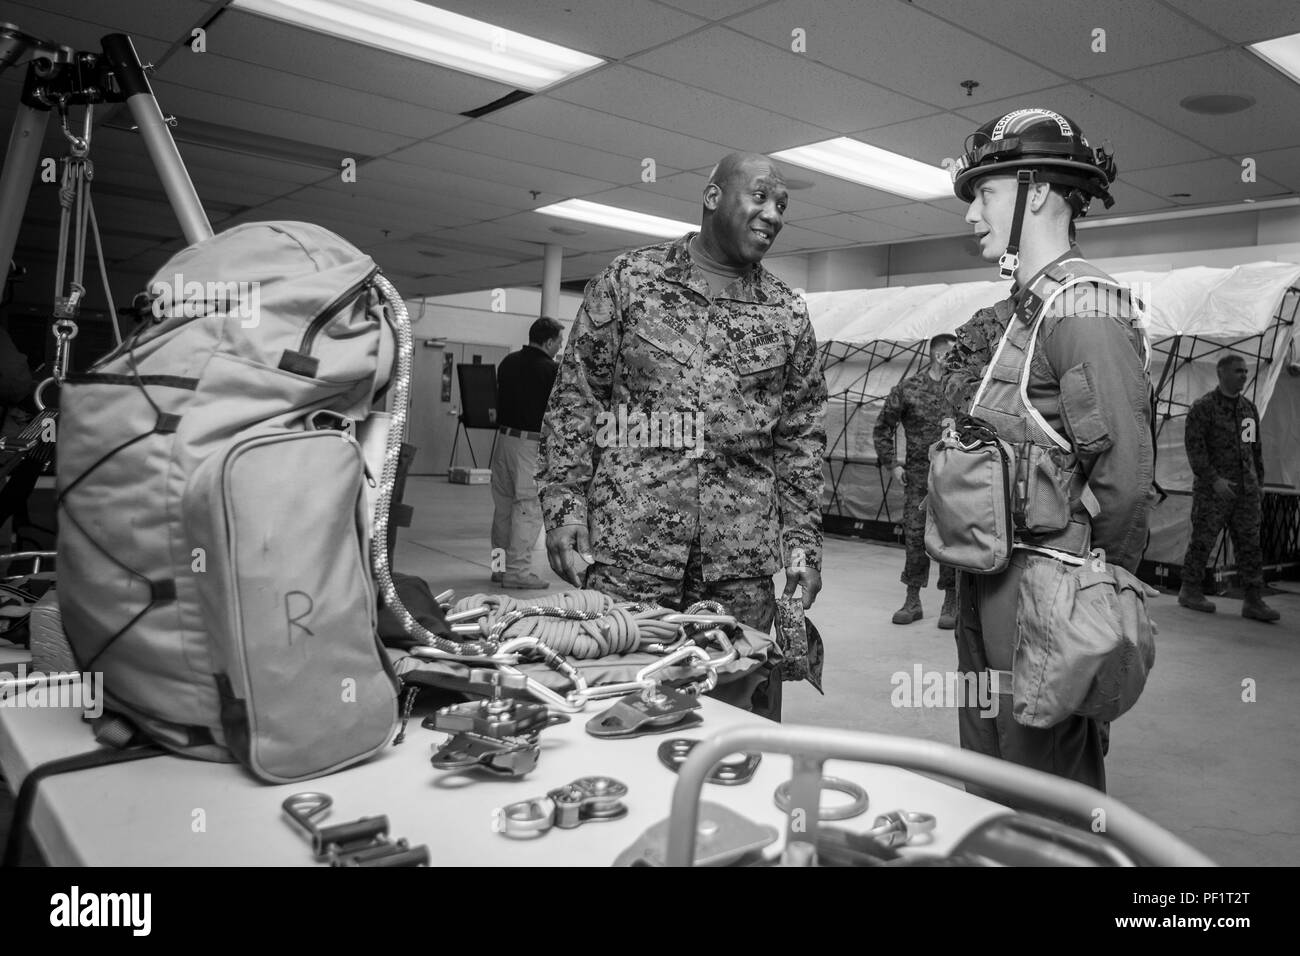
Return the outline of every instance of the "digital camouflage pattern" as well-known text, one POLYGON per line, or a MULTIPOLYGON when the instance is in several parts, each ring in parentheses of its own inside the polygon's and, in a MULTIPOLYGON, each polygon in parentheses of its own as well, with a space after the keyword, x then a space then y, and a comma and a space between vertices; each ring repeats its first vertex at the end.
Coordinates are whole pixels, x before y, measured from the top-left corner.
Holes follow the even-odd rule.
POLYGON ((597 563, 680 580, 693 542, 699 543, 704 581, 765 576, 794 562, 794 549, 801 549, 807 566, 819 569, 821 552, 820 506, 823 484, 825 381, 804 300, 759 265, 750 269, 715 298, 687 252, 690 235, 619 256, 590 283, 570 334, 543 424, 538 477, 546 528, 586 524, 597 563), (631 427, 615 442, 608 441, 598 423, 601 413, 653 418, 671 415, 700 424, 695 448, 631 427))
MULTIPOLYGON (((925 514, 922 504, 926 493, 929 468, 928 448, 940 438, 944 419, 953 417, 952 407, 945 396, 943 380, 934 380, 927 370, 905 378, 890 391, 872 433, 877 457, 882 468, 889 469, 896 463, 895 433, 899 423, 903 426, 906 444, 903 526, 906 557, 901 580, 908 587, 926 587, 929 579, 930 559, 924 547, 925 514)), ((950 567, 940 565, 938 588, 943 589, 954 587, 954 573, 950 567)))
POLYGON ((1225 525, 1232 539, 1238 570, 1244 587, 1263 587, 1260 529, 1262 507, 1261 490, 1264 475, 1259 413, 1251 401, 1243 396, 1231 399, 1216 388, 1193 403, 1186 418, 1184 444, 1194 474, 1191 528, 1181 580, 1200 586, 1211 549, 1225 525), (1213 486, 1218 477, 1234 483, 1236 492, 1229 496, 1218 495, 1213 486))
POLYGON ((956 340, 944 359, 943 389, 951 407, 959 413, 969 412, 971 401, 998 346, 1014 309, 1014 300, 1010 297, 978 311, 954 333, 956 340))

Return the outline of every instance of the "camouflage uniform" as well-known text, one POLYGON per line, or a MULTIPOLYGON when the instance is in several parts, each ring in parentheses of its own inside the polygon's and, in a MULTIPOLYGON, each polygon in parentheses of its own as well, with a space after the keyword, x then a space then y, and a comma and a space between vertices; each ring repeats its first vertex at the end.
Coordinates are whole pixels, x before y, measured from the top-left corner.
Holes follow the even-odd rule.
POLYGON ((1184 443, 1194 475, 1191 533, 1182 571, 1182 581, 1199 588, 1210 551, 1226 523, 1231 536, 1243 585, 1247 588, 1264 586, 1260 543, 1261 489, 1264 474, 1259 414, 1252 402, 1243 395, 1230 399, 1217 388, 1193 403, 1186 418, 1184 443), (1212 487, 1218 477, 1234 483, 1237 492, 1231 497, 1220 496, 1212 487))
POLYGON ((1003 335, 1014 308, 1014 298, 1008 298, 978 311, 954 333, 956 340, 944 359, 943 391, 951 407, 959 413, 966 412, 1003 335))
MULTIPOLYGON (((906 448, 903 524, 906 558, 900 581, 909 587, 922 588, 928 586, 930 561, 924 546, 925 517, 922 502, 926 493, 929 464, 928 448, 940 438, 943 419, 952 417, 952 411, 944 396, 942 383, 931 377, 928 370, 904 379, 890 391, 873 432, 874 445, 880 466, 884 469, 892 468, 896 462, 895 433, 900 421, 904 428, 906 448)), ((954 586, 954 573, 952 568, 940 564, 938 588, 946 591, 954 586)))
POLYGON ((687 251, 690 235, 619 256, 589 284, 571 332, 543 424, 538 481, 547 530, 573 524, 587 526, 596 563, 622 574, 634 573, 692 588, 691 550, 699 552, 696 581, 715 590, 739 579, 769 578, 801 549, 806 566, 820 569, 826 386, 804 300, 760 266, 754 266, 715 297, 687 251), (638 412, 651 418, 673 413, 700 426, 694 447, 671 447, 663 438, 652 448, 644 429, 609 429, 610 419, 632 421, 638 412))

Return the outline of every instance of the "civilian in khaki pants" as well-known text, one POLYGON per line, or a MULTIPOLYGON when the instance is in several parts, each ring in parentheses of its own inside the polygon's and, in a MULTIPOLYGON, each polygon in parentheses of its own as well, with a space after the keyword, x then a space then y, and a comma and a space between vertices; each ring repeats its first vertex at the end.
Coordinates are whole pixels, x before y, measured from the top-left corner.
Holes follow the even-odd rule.
POLYGON ((497 376, 497 419, 499 430, 493 455, 491 487, 495 506, 491 534, 494 556, 492 580, 509 589, 546 590, 548 583, 530 570, 531 557, 543 524, 535 478, 541 423, 558 368, 554 358, 562 345, 562 326, 554 319, 542 317, 529 328, 529 345, 501 360, 497 376), (506 569, 498 572, 496 556, 504 552, 506 569))

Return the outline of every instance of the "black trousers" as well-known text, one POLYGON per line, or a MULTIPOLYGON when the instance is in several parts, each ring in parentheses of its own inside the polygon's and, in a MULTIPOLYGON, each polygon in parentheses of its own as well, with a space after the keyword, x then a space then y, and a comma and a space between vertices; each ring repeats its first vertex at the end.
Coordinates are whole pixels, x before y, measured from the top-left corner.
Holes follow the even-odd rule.
MULTIPOLYGON (((1029 728, 1014 721, 1011 697, 1003 697, 994 716, 988 716, 975 704, 958 708, 958 722, 961 747, 1082 783, 1104 792, 1106 788, 1104 759, 1109 743, 1109 723, 1075 715, 1047 729, 1029 728)), ((1013 560, 1011 567, 1000 575, 958 574, 958 617, 955 633, 959 673, 979 673, 989 669, 1010 670, 1015 639, 1020 570, 1013 560)), ((1014 807, 1018 806, 1013 795, 988 793, 970 784, 967 791, 1014 807)))

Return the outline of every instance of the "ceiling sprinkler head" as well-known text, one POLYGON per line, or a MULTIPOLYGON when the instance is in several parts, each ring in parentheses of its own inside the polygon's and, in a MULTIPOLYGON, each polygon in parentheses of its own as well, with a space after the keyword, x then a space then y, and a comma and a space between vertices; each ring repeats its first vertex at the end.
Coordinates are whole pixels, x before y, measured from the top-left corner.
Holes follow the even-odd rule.
POLYGON ((966 90, 968 98, 973 95, 973 90, 980 85, 978 81, 968 79, 960 83, 960 86, 966 90))

